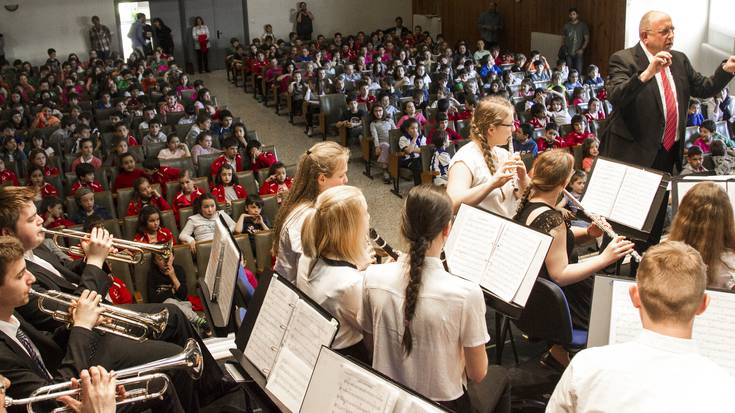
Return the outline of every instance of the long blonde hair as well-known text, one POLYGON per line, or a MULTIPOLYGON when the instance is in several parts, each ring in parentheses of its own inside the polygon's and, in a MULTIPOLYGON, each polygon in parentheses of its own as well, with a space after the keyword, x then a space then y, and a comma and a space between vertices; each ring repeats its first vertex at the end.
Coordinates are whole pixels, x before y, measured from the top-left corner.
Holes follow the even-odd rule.
POLYGON ((308 212, 301 231, 301 239, 304 254, 312 259, 309 275, 313 269, 318 258, 325 255, 349 262, 359 268, 366 266, 371 259, 367 246, 366 237, 368 228, 365 228, 364 221, 367 211, 367 204, 361 190, 355 186, 340 185, 326 190, 318 196, 313 209, 308 212))
POLYGON ((495 174, 497 158, 492 148, 487 141, 486 133, 491 126, 499 126, 507 116, 513 114, 514 109, 510 102, 506 99, 498 96, 491 96, 482 99, 477 105, 470 124, 470 139, 480 147, 483 157, 490 171, 491 176, 495 174))
POLYGON ((349 157, 350 150, 333 141, 326 141, 315 144, 300 157, 296 173, 293 180, 293 185, 279 210, 275 224, 274 233, 273 254, 277 255, 280 236, 286 220, 294 209, 303 204, 311 204, 316 201, 319 191, 318 179, 321 174, 329 178, 341 167, 347 164, 349 157))
POLYGON ((538 192, 548 192, 561 185, 565 185, 573 170, 574 158, 569 152, 559 149, 543 152, 535 161, 531 173, 532 177, 530 183, 526 188, 520 202, 514 219, 518 217, 525 207, 529 199, 538 192))
POLYGON ((692 187, 683 198, 672 224, 669 239, 673 241, 681 241, 691 246, 698 251, 707 267, 707 279, 709 285, 714 283, 717 269, 722 254, 728 249, 735 251, 735 231, 732 205, 726 192, 716 184, 711 182, 701 182, 692 187))

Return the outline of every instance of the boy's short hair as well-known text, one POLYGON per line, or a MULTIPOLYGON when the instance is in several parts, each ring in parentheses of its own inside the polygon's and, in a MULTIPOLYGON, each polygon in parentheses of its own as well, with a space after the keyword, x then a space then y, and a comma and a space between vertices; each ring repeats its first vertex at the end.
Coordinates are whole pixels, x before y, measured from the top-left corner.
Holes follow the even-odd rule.
POLYGON ((124 122, 119 122, 114 125, 115 130, 117 130, 121 128, 122 127, 128 128, 127 124, 124 122))
POLYGON ((718 139, 714 139, 710 145, 710 152, 712 156, 724 156, 726 153, 726 147, 723 141, 718 139))
POLYGON ((534 131, 534 127, 527 123, 523 123, 521 126, 521 130, 523 134, 529 136, 530 139, 533 135, 534 131))
POLYGON ((448 115, 444 112, 437 112, 436 116, 435 117, 437 122, 448 121, 448 115))
POLYGON ((549 131, 552 130, 558 132, 559 128, 557 127, 559 126, 554 123, 547 123, 546 128, 545 126, 545 131, 549 131))
POLYGON ((198 123, 203 123, 211 119, 211 118, 210 114, 205 111, 200 111, 197 116, 196 121, 198 123))
POLYGON ((9 264, 23 258, 24 253, 24 249, 21 243, 17 238, 10 236, 0 236, 0 286, 3 286, 7 273, 9 264))
POLYGON ((249 194, 246 199, 245 204, 246 206, 255 204, 261 208, 262 209, 264 205, 264 202, 260 196, 256 194, 249 194))
POLYGON ((438 148, 444 146, 448 139, 448 135, 446 131, 444 130, 438 130, 433 134, 432 139, 433 144, 438 148))
POLYGON ((715 121, 714 121, 710 119, 706 119, 708 120, 704 120, 700 126, 700 128, 702 128, 706 129, 712 133, 715 133, 717 129, 715 121))
POLYGON ((576 123, 584 123, 584 117, 580 115, 574 115, 571 120, 571 123, 572 125, 576 123))
POLYGON ((698 146, 691 146, 689 149, 688 147, 687 158, 699 155, 703 155, 703 153, 702 149, 698 146))
POLYGON ((51 196, 53 197, 49 197, 43 198, 43 199, 40 206, 40 210, 44 213, 48 211, 48 209, 54 207, 58 205, 63 205, 62 200, 57 197, 51 196))
POLYGON ((56 53, 56 50, 54 48, 51 48, 47 49, 47 54, 50 55, 53 53, 56 53))
POLYGON ((648 249, 639 266, 637 276, 637 284, 641 303, 647 314, 653 322, 672 321, 679 323, 690 322, 694 317, 702 301, 707 282, 707 267, 696 249, 680 241, 665 241, 648 249))
POLYGON ((239 145, 238 141, 236 138, 232 137, 227 137, 229 138, 224 139, 222 143, 222 146, 224 149, 232 147, 238 147, 239 145))
POLYGON ((149 127, 154 124, 159 125, 159 126, 163 125, 163 124, 160 118, 156 117, 154 117, 148 122, 149 126, 149 127))
POLYGON ((75 168, 75 173, 78 179, 81 179, 82 177, 87 175, 91 173, 94 174, 95 170, 94 166, 88 163, 79 163, 75 168))
POLYGON ((160 160, 157 158, 148 158, 143 161, 142 166, 145 169, 152 170, 156 170, 160 168, 160 160))
POLYGON ((220 111, 220 119, 224 119, 226 117, 233 117, 233 116, 232 112, 226 109, 220 111))
POLYGON ((252 149, 260 148, 262 147, 262 143, 256 140, 252 140, 248 142, 246 149, 248 154, 250 153, 252 149))
POLYGON ((35 200, 36 192, 32 187, 9 186, 5 187, 0 187, 0 229, 8 229, 15 232, 17 223, 20 218, 20 212, 35 200))

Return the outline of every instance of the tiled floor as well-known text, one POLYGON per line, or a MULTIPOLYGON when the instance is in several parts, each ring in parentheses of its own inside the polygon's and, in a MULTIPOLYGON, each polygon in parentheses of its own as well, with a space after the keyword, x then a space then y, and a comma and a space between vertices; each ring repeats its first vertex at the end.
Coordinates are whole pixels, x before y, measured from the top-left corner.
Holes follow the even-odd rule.
MULTIPOLYGON (((304 127, 303 123, 297 120, 295 125, 291 125, 285 115, 277 116, 273 107, 266 107, 254 99, 251 93, 245 94, 241 87, 235 88, 226 78, 224 71, 216 71, 209 74, 197 75, 217 98, 219 105, 226 105, 236 117, 241 117, 248 130, 256 130, 259 137, 265 144, 275 144, 280 160, 288 165, 296 163, 300 155, 313 144, 322 140, 321 136, 309 138, 303 133, 304 127)), ((383 184, 377 175, 373 181, 363 175, 364 165, 360 157, 360 147, 353 147, 348 175, 349 184, 361 188, 368 202, 371 224, 385 240, 395 248, 405 250, 401 245, 399 231, 400 213, 403 201, 389 191, 390 186, 383 184)), ((404 193, 410 189, 411 182, 403 182, 401 188, 404 193)))

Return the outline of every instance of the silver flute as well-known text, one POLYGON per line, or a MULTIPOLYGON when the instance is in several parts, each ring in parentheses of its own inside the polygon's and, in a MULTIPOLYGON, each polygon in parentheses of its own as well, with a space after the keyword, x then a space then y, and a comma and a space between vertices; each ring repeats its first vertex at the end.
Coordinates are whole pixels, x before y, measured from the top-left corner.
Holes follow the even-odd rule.
MULTIPOLYGON (((508 147, 511 157, 515 154, 514 150, 513 139, 512 135, 510 135, 508 143, 508 147)), ((513 188, 515 192, 519 191, 519 189, 517 177, 517 172, 514 172, 514 176, 511 181, 512 181, 513 188)))
MULTIPOLYGON (((585 211, 581 203, 570 193, 565 189, 562 190, 565 197, 589 218, 591 222, 599 228, 611 238, 616 238, 618 235, 612 228, 605 218, 600 215, 585 211)), ((632 259, 639 263, 642 258, 640 254, 633 249, 630 253, 632 259)))

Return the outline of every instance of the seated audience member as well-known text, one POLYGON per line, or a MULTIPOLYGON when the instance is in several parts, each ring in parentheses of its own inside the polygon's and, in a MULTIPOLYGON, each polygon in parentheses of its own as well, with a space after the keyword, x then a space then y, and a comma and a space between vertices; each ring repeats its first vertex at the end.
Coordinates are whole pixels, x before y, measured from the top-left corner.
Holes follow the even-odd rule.
POLYGON ((117 176, 116 176, 111 189, 113 193, 116 193, 118 189, 133 187, 134 182, 145 174, 143 170, 136 167, 136 161, 134 157, 131 153, 125 153, 120 156, 121 164, 117 176))
MULTIPOLYGON (((401 128, 402 134, 398 142, 398 146, 403 155, 399 160, 399 166, 411 170, 413 175, 414 185, 417 186, 421 184, 421 173, 422 169, 421 152, 421 147, 426 145, 426 138, 420 130, 419 120, 412 118, 408 118, 403 124, 401 128)), ((397 177, 393 179, 399 179, 397 177)))
POLYGON ((705 290, 707 283, 707 268, 699 252, 682 242, 666 241, 647 250, 638 269, 636 285, 630 287, 629 293, 632 304, 639 312, 643 328, 637 338, 625 343, 586 349, 578 353, 564 372, 547 406, 547 412, 612 412, 635 411, 657 412, 729 411, 732 406, 730 392, 735 382, 726 370, 700 354, 697 344, 692 340, 692 332, 697 316, 705 312, 711 300, 705 290))
POLYGON ((446 133, 451 143, 455 143, 463 138, 455 130, 449 127, 449 119, 447 114, 442 112, 437 112, 435 119, 436 123, 434 128, 431 128, 427 137, 427 144, 433 144, 434 142, 433 138, 434 134, 443 131, 446 133))
POLYGON ((536 143, 532 138, 535 129, 530 125, 524 122, 521 127, 514 130, 513 137, 513 148, 515 153, 526 154, 531 154, 535 158, 538 154, 538 147, 536 143))
POLYGON ((687 121, 686 126, 700 126, 704 120, 704 117, 701 112, 701 105, 698 100, 692 99, 689 104, 687 115, 687 121))
POLYGON ((451 156, 448 151, 450 143, 447 133, 444 131, 437 131, 434 135, 434 143, 435 147, 430 164, 430 169, 434 178, 433 181, 435 185, 442 185, 446 186, 448 181, 448 171, 451 160, 451 156))
POLYGON ((123 122, 118 122, 115 126, 115 138, 122 139, 127 141, 128 146, 134 146, 138 145, 138 141, 129 131, 127 124, 123 122))
POLYGON ((596 159, 599 154, 599 142, 596 138, 592 137, 584 140, 582 144, 582 168, 585 172, 589 174, 596 159))
POLYGON ((390 130, 395 129, 396 126, 392 118, 386 116, 382 106, 378 105, 374 105, 371 109, 371 114, 369 127, 370 135, 378 165, 383 171, 383 182, 386 184, 390 183, 390 176, 388 172, 388 163, 390 155, 390 149, 389 134, 390 130))
POLYGON ((369 266, 365 272, 361 296, 362 304, 356 317, 372 351, 372 366, 380 372, 455 411, 467 412, 472 411, 466 389, 467 381, 481 382, 487 374, 488 363, 485 345, 489 340, 485 318, 485 305, 482 292, 478 285, 445 272, 439 257, 448 234, 453 211, 452 202, 443 190, 428 186, 413 187, 407 196, 401 217, 401 235, 408 243, 410 253, 401 256, 397 262, 369 266), (441 380, 426 380, 427 377, 441 377, 441 380))
POLYGON ((222 145, 223 155, 214 160, 211 166, 211 176, 215 177, 223 164, 228 164, 234 168, 238 172, 244 171, 243 159, 238 150, 239 147, 238 142, 235 138, 226 138, 222 145))
POLYGON ((731 175, 735 174, 735 156, 734 156, 727 152, 727 149, 723 141, 715 140, 711 146, 711 155, 716 175, 731 175))
POLYGON ((698 147, 703 154, 710 154, 710 147, 713 141, 713 137, 711 132, 708 128, 704 127, 700 127, 700 133, 693 138, 692 147, 698 147))
POLYGON ((77 190, 75 194, 75 199, 78 209, 76 214, 71 219, 78 224, 86 225, 87 221, 93 216, 99 217, 103 220, 112 219, 111 213, 104 207, 96 204, 95 200, 94 193, 91 189, 84 187, 77 190))
POLYGON ((11 170, 6 168, 5 161, 1 156, 0 159, 0 183, 8 182, 14 186, 20 186, 18 178, 15 172, 11 170))
POLYGON ((706 266, 707 284, 709 288, 735 289, 735 228, 733 224, 733 210, 727 193, 717 184, 710 182, 705 182, 697 184, 687 191, 679 205, 677 212, 673 219, 669 239, 675 241, 681 241, 691 246, 699 252, 706 266))
POLYGON ((534 103, 530 110, 530 118, 527 123, 534 128, 545 128, 548 123, 551 123, 545 107, 543 103, 534 103))
POLYGON ((72 161, 71 166, 71 170, 75 170, 76 167, 81 164, 89 164, 95 168, 93 169, 99 169, 103 164, 102 160, 94 156, 94 142, 89 138, 80 140, 79 146, 80 150, 79 152, 79 156, 72 161))
POLYGON ((170 210, 171 208, 167 201, 163 198, 157 190, 153 188, 148 178, 142 176, 135 180, 133 186, 134 190, 130 201, 128 205, 127 216, 138 216, 144 206, 151 205, 155 206, 160 210, 170 210))
POLYGON ((167 197, 166 189, 166 185, 168 182, 177 181, 181 173, 181 170, 177 168, 168 166, 162 166, 159 159, 155 158, 149 158, 144 160, 142 165, 145 176, 147 177, 151 184, 159 184, 161 188, 161 192, 164 197, 167 197))
POLYGON ((415 105, 413 101, 407 101, 404 105, 404 114, 396 123, 396 127, 400 128, 404 122, 412 118, 418 121, 422 128, 428 122, 425 117, 421 113, 417 111, 415 105))
POLYGON ((179 183, 181 188, 174 198, 174 209, 177 210, 187 207, 191 207, 198 196, 199 196, 204 192, 196 186, 191 176, 191 172, 187 169, 182 174, 179 179, 179 183))
POLYGON ((63 207, 63 203, 59 198, 53 197, 43 198, 43 200, 40 207, 41 215, 44 220, 43 227, 50 229, 60 229, 70 227, 76 225, 76 223, 66 218, 63 207))
POLYGON ((76 166, 74 170, 78 180, 71 186, 70 195, 74 195, 76 191, 83 187, 89 188, 94 192, 103 192, 105 189, 100 183, 95 180, 95 168, 91 164, 85 163, 81 163, 76 166))
POLYGON ((180 233, 179 240, 183 243, 189 245, 192 253, 196 253, 196 242, 213 240, 216 222, 221 216, 225 221, 229 229, 234 232, 236 223, 223 211, 217 210, 217 206, 214 196, 208 193, 204 193, 194 201, 194 215, 190 216, 180 233))
MULTIPOLYGON (((716 123, 712 120, 709 119, 702 122, 698 134, 693 137, 694 144, 696 144, 698 138, 702 138, 703 142, 708 143, 711 147, 712 141, 718 140, 723 141, 730 155, 735 155, 735 141, 728 137, 717 132, 717 128, 716 123)), ((704 148, 702 148, 705 153, 707 153, 704 148)))
POLYGON ((189 130, 185 138, 185 142, 190 144, 196 140, 198 140, 201 133, 206 132, 211 133, 210 130, 212 121, 210 115, 205 111, 200 111, 196 117, 196 121, 189 130))
POLYGON ((211 193, 217 202, 227 204, 228 208, 234 200, 246 198, 248 194, 244 187, 239 184, 234 168, 229 164, 225 163, 220 168, 214 179, 214 184, 211 188, 211 193))
POLYGON ((561 96, 556 95, 552 98, 548 114, 549 116, 554 123, 558 125, 570 124, 572 118, 569 113, 567 108, 565 99, 561 96))
POLYGON ((594 137, 594 134, 590 133, 585 130, 585 125, 583 116, 579 115, 575 115, 572 119, 572 130, 565 136, 563 138, 564 145, 568 147, 573 147, 582 144, 587 138, 594 137))
POLYGON ((585 113, 585 117, 588 123, 590 123, 594 120, 600 121, 606 119, 605 113, 602 106, 602 102, 597 98, 592 97, 589 101, 587 110, 585 113))
POLYGON ((270 230, 271 224, 267 217, 263 216, 262 213, 264 202, 258 195, 251 194, 246 198, 245 207, 245 212, 240 215, 236 224, 235 231, 239 233, 248 234, 253 248, 253 253, 255 254, 254 234, 258 232, 270 230))
POLYGON ((213 147, 212 144, 213 140, 211 133, 207 131, 202 132, 197 136, 196 143, 191 149, 192 162, 193 162, 195 166, 198 165, 198 157, 202 155, 218 154, 222 152, 221 150, 213 147))
POLYGON ((162 126, 162 122, 159 118, 155 118, 148 122, 149 125, 148 132, 143 138, 143 144, 148 145, 158 143, 164 143, 168 140, 166 136, 161 130, 162 126))
POLYGON ((687 162, 684 166, 681 172, 681 175, 687 175, 695 173, 706 172, 707 170, 703 165, 703 151, 700 146, 693 146, 688 149, 687 154, 687 162))
POLYGON ((187 145, 181 142, 179 138, 176 134, 170 134, 167 138, 166 143, 167 143, 166 147, 162 148, 157 155, 157 158, 161 160, 178 159, 189 157, 193 156, 192 155, 187 145))
POLYGON ((161 223, 161 211, 154 205, 145 205, 141 210, 138 216, 138 223, 137 230, 133 240, 137 242, 141 242, 151 244, 161 244, 170 242, 175 245, 176 241, 172 232, 161 223))
POLYGON ((287 176, 285 165, 281 162, 275 162, 269 169, 269 173, 268 178, 265 179, 259 190, 259 195, 277 195, 277 201, 280 205, 287 196, 291 188, 293 181, 292 177, 287 176))
POLYGON ((37 166, 43 170, 43 173, 46 177, 59 175, 60 173, 59 168, 52 166, 48 165, 48 156, 44 150, 40 149, 33 149, 30 153, 28 157, 29 162, 30 166, 37 166))
POLYGON ((184 112, 184 107, 178 100, 175 92, 171 91, 166 95, 165 104, 161 106, 160 110, 162 115, 165 115, 169 113, 174 112, 178 113, 180 112, 184 112))
POLYGON ((249 157, 250 157, 252 170, 255 172, 262 168, 270 168, 271 165, 278 161, 274 153, 269 151, 264 151, 261 149, 263 145, 260 141, 254 140, 249 142, 246 150, 249 157))
POLYGON ((348 146, 358 140, 362 132, 363 120, 366 114, 365 110, 360 108, 354 96, 350 95, 347 98, 347 106, 336 125, 337 129, 343 127, 347 129, 347 140, 348 146))
POLYGON ((51 197, 59 197, 59 190, 45 180, 45 176, 42 168, 34 165, 29 169, 28 186, 34 188, 36 192, 36 201, 40 201, 44 198, 51 197))

